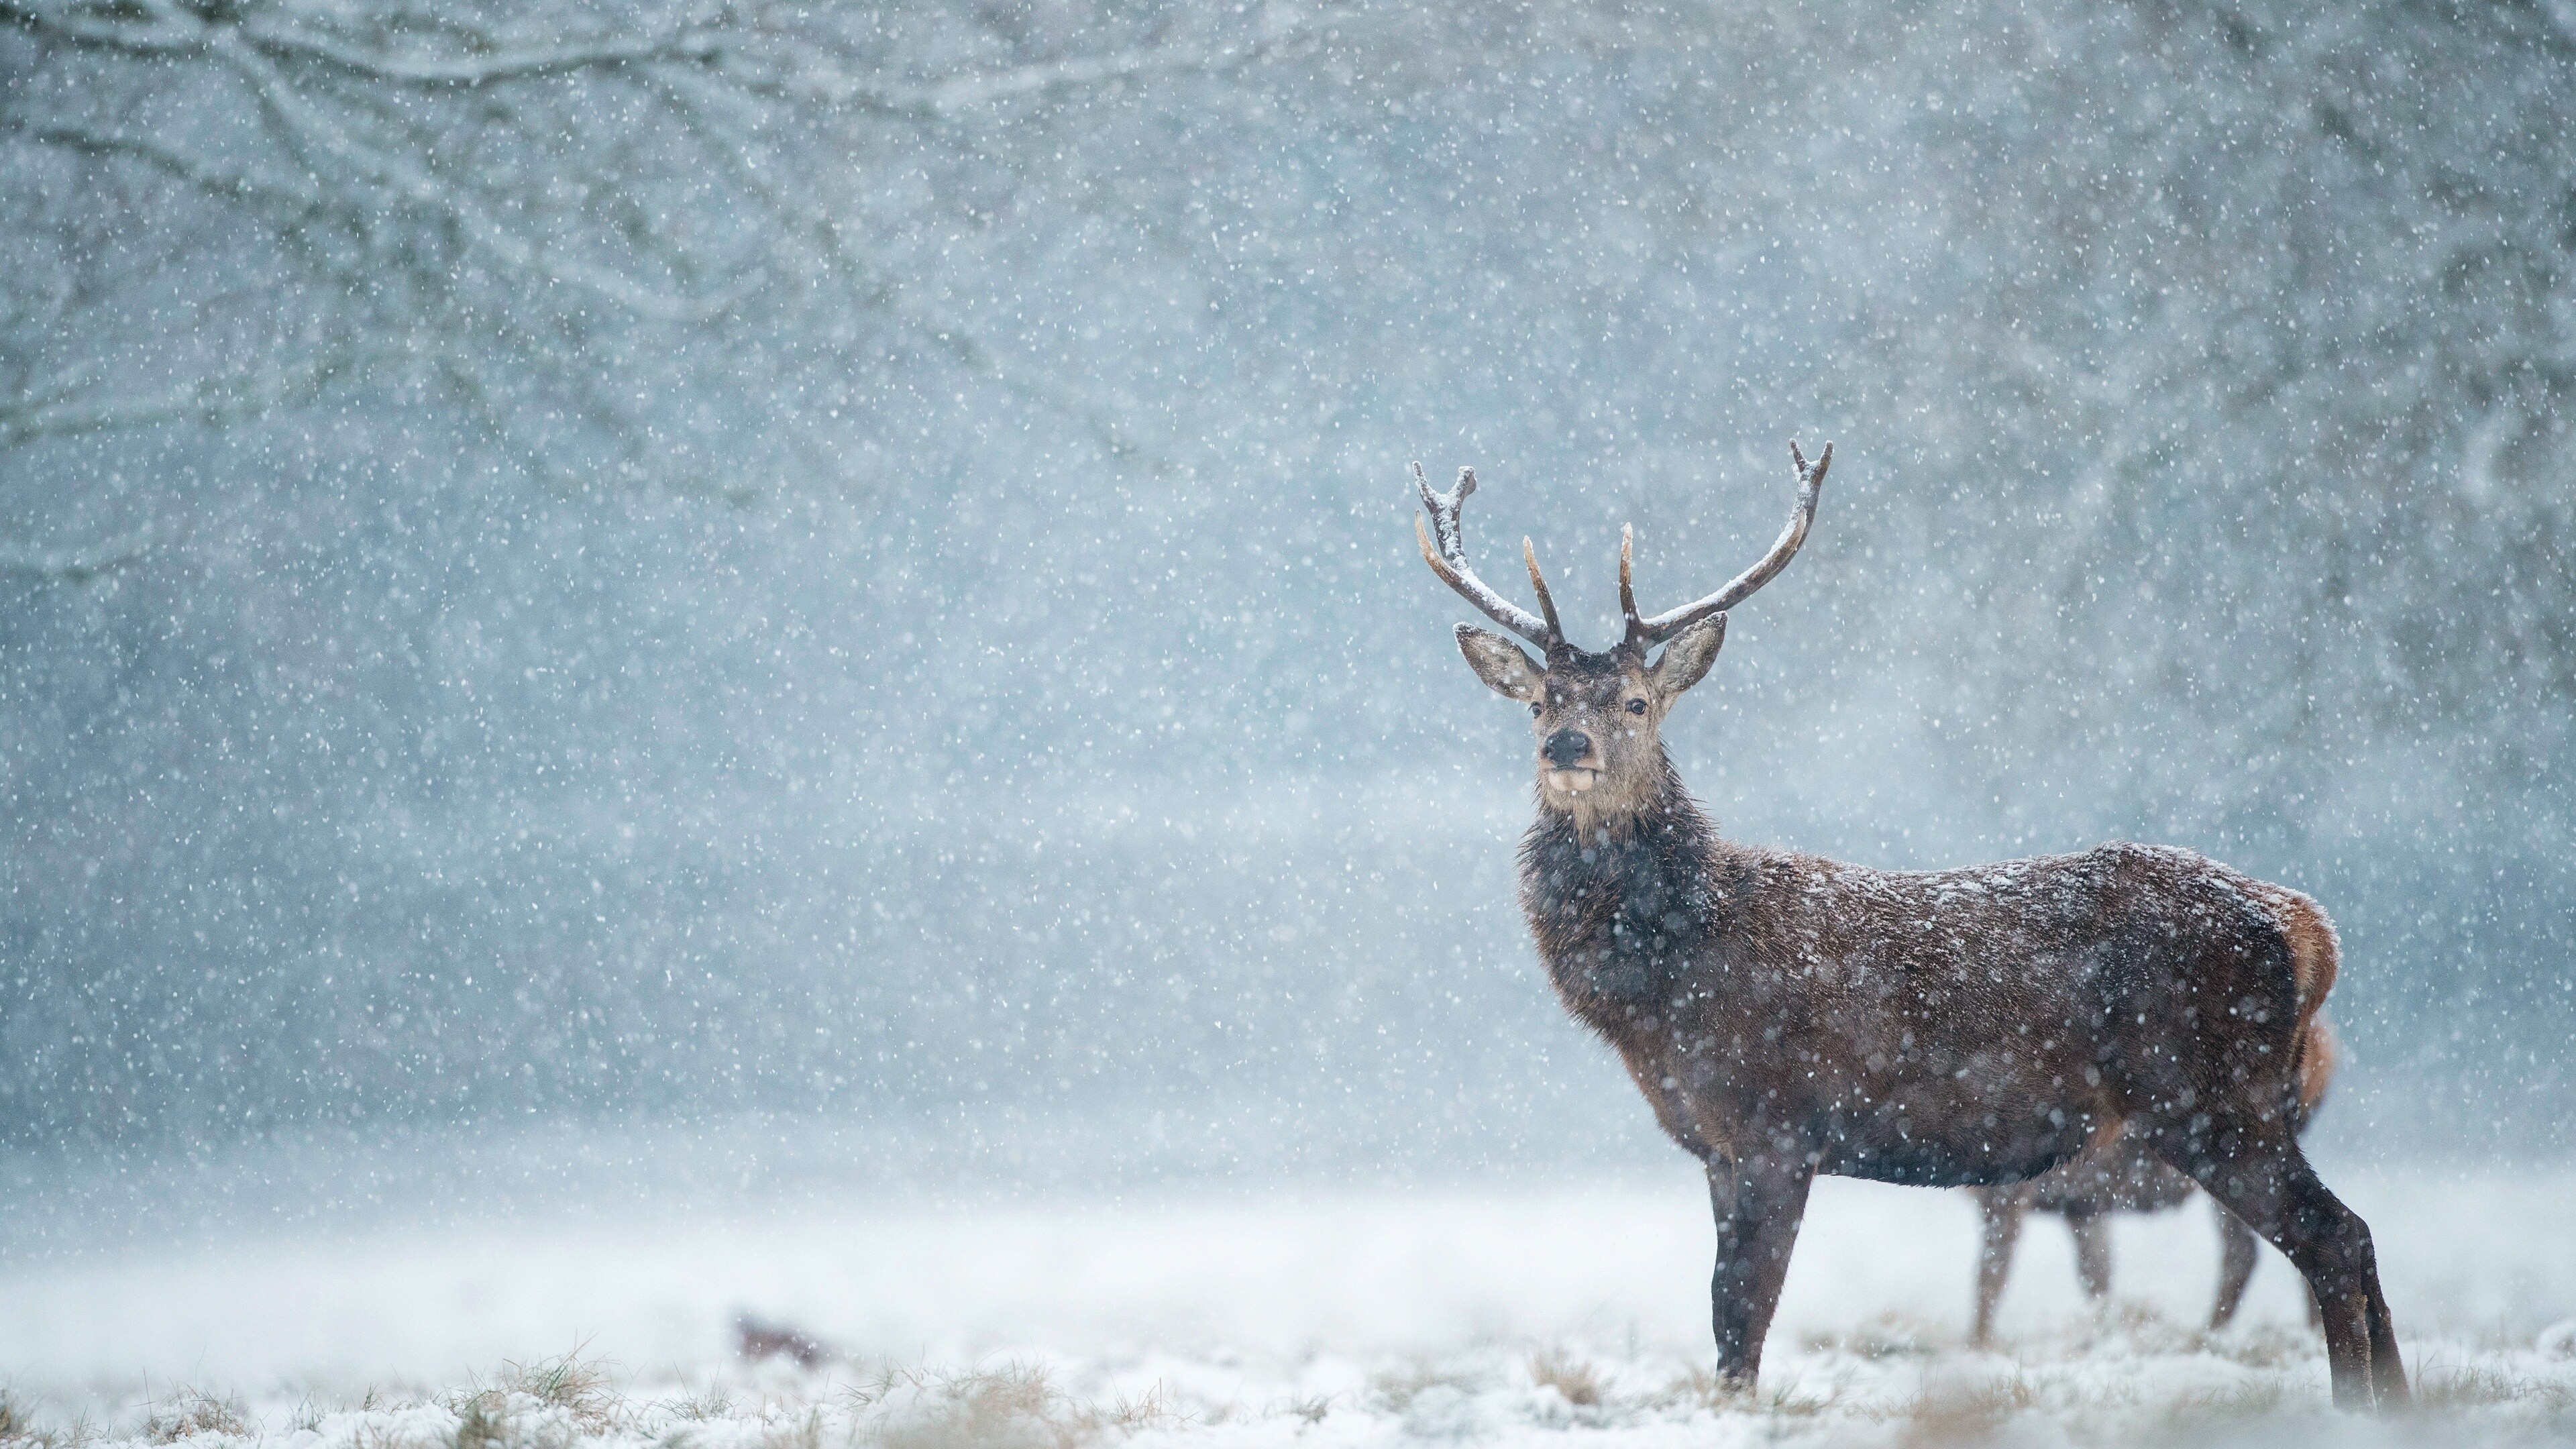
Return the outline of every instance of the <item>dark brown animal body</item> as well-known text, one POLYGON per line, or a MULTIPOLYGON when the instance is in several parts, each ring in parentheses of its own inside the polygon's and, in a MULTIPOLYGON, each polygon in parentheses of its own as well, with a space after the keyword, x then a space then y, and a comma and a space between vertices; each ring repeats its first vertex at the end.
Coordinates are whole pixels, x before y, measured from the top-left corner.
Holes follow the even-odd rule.
MULTIPOLYGON (((2111 1292, 2111 1254, 2107 1219, 2114 1213, 2152 1213, 2178 1207, 2198 1194, 2194 1182, 2156 1157, 2143 1137, 2124 1126, 2116 1137, 2061 1166, 2023 1183, 1973 1188, 1980 1212, 1982 1235, 1972 1342, 1987 1345, 2023 1222, 2030 1213, 2054 1214, 2065 1222, 2074 1241, 2079 1279, 2088 1297, 2100 1304, 2111 1292)), ((2221 1244, 2221 1268, 2210 1321, 2212 1329, 2227 1327, 2240 1306, 2257 1260, 2255 1233, 2242 1219, 2220 1204, 2214 1211, 2221 1244)), ((2322 1011, 2308 1021, 2300 1048, 2299 1099, 2294 1132, 2303 1132, 2321 1104, 2340 1053, 2322 1011)), ((2312 1326, 2317 1318, 2313 1298, 2307 1306, 2312 1326)))
POLYGON ((1822 1173, 1920 1185, 1981 1186, 2033 1180, 2124 1131, 2280 1245, 2315 1286, 2338 1403, 2401 1402, 2406 1384, 2367 1228, 2316 1179, 2293 1136, 2304 1029, 2331 984, 2332 956, 2303 955, 2282 903, 2306 899, 2183 850, 2133 845, 1949 871, 1891 872, 1726 841, 1684 789, 1659 742, 1660 720, 1715 661, 1728 608, 1776 576, 1805 539, 1831 449, 1812 465, 1799 455, 1800 507, 1767 558, 1716 594, 1653 619, 1637 614, 1622 549, 1623 644, 1597 655, 1567 644, 1531 549, 1524 547, 1544 620, 1505 601, 1467 567, 1458 515, 1474 476, 1443 496, 1417 480, 1440 540, 1422 539, 1426 562, 1483 612, 1547 651, 1543 667, 1499 635, 1460 626, 1461 651, 1490 688, 1529 705, 1540 746, 1537 818, 1521 845, 1522 907, 1565 1007, 1613 1046, 1671 1137, 1707 1165, 1719 1240, 1712 1315, 1721 1374, 1751 1383, 1813 1177, 1822 1173))

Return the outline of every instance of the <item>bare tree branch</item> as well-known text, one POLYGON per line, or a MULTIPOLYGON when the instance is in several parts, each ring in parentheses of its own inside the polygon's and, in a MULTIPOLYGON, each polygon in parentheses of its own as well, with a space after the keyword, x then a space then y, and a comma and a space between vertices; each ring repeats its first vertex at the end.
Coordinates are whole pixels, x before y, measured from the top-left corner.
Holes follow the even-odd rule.
POLYGON ((507 264, 583 288, 656 321, 702 322, 734 304, 764 280, 755 269, 711 295, 692 297, 675 295, 639 284, 611 270, 556 254, 552 247, 527 239, 502 224, 471 197, 442 182, 423 167, 368 146, 303 99, 272 62, 228 27, 209 27, 209 47, 249 81, 272 116, 316 147, 415 204, 441 212, 472 242, 507 264))
POLYGON ((0 21, 84 46, 142 54, 168 54, 202 49, 202 37, 188 27, 165 22, 148 26, 96 18, 80 13, 83 8, 24 3, 20 0, 0 0, 0 21))
POLYGON ((713 33, 686 29, 665 35, 624 39, 611 37, 586 42, 459 56, 376 54, 309 31, 253 21, 243 26, 243 34, 264 52, 310 56, 362 74, 398 82, 437 86, 480 86, 506 80, 542 77, 650 61, 706 61, 720 54, 720 42, 713 33))
POLYGON ((208 192, 243 200, 279 203, 294 212, 306 212, 326 204, 323 192, 304 179, 286 175, 256 173, 246 166, 224 166, 151 137, 75 124, 32 124, 6 118, 6 129, 31 141, 100 156, 124 157, 139 160, 208 192))
MULTIPOLYGON (((863 77, 800 54, 794 71, 774 75, 737 74, 744 82, 804 99, 834 105, 855 105, 927 119, 940 118, 1002 101, 1070 86, 1091 85, 1163 72, 1218 69, 1252 60, 1287 42, 1306 38, 1355 13, 1335 9, 1289 23, 1272 23, 1256 36, 1229 44, 1176 43, 1135 48, 1103 55, 1067 57, 943 80, 925 85, 863 77)), ((720 59, 731 63, 741 52, 729 49, 720 59)))

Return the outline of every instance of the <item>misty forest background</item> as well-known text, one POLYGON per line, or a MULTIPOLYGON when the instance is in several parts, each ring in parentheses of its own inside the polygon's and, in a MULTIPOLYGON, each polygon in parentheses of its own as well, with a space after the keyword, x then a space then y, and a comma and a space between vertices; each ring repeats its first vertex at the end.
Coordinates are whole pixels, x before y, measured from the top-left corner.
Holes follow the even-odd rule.
POLYGON ((2576 1145, 2576 802, 2569 775, 2576 676, 2576 10, 2562 4, 1998 0, 1681 5, 528 4, 0 0, 0 1144, 25 1152, 165 1153, 179 1144, 779 1119, 1131 1170, 1390 1170, 1663 1155, 1620 1072, 1553 1005, 1512 906, 1511 845, 1528 812, 1526 721, 1474 684, 1449 641, 1463 608, 1415 558, 1406 465, 1479 467, 1469 546, 1497 580, 1533 533, 1579 640, 1611 638, 1617 529, 1633 520, 1648 608, 1699 594, 1758 555, 1790 505, 1789 438, 1840 445, 1814 537, 1668 731, 1685 777, 1733 834, 1888 866, 1938 866, 2129 838, 2186 844, 2318 894, 2343 925, 2348 1074, 2318 1133, 2346 1149, 2554 1152, 2576 1145))

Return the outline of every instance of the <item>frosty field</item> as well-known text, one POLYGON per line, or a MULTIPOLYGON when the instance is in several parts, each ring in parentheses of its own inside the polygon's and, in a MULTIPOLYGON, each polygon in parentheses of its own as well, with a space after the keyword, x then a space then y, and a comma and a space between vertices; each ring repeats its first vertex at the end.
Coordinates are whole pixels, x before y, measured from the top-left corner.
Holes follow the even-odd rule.
POLYGON ((2040 1218, 2026 1235, 1995 1353, 1965 1350, 1975 1217, 1964 1195, 1826 1181, 1818 1189, 1754 1400, 1715 1397, 1704 1378, 1707 1220, 1687 1171, 1592 1189, 1469 1184, 1436 1189, 1137 1194, 1124 1200, 911 1201, 777 1214, 629 1211, 451 1227, 383 1226, 158 1248, 119 1244, 19 1253, 0 1263, 0 1356, 16 1430, 56 1442, 255 1443, 275 1449, 501 1449, 505 1446, 817 1449, 823 1446, 1487 1443, 1751 1444, 2576 1443, 2576 1253, 2562 1229, 2576 1174, 2344 1169, 2335 1175, 2373 1225, 2424 1407, 2392 1422, 2349 1419, 2327 1408, 2321 1346, 2304 1330, 2288 1266, 2267 1254, 2240 1324, 2220 1336, 2197 1332, 2217 1266, 2205 1203, 2117 1227, 2119 1303, 2097 1319, 2081 1303, 2063 1230, 2040 1218), (736 1357, 732 1323, 744 1311, 810 1331, 842 1355, 816 1371, 736 1357))

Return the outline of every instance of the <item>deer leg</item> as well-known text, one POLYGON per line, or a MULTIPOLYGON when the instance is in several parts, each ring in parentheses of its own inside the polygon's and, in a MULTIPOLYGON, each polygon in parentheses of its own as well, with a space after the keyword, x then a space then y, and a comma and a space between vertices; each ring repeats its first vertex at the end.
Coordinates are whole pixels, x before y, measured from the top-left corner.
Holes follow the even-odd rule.
MULTIPOLYGON (((2371 1346, 2372 1386, 2378 1403, 2384 1407, 2402 1406, 2411 1402, 2411 1395, 2393 1325, 2393 1319, 2383 1293, 2377 1287, 2374 1262, 2372 1289, 2366 1306, 2369 1341, 2371 1346)), ((2366 1240, 2368 1231, 2365 1226, 2362 1230, 2366 1240)))
MULTIPOLYGON (((2213 1198, 2212 1203, 2222 1247, 2221 1274, 2211 1320, 2212 1330, 2226 1328, 2237 1312, 2257 1261, 2258 1243, 2254 1230, 2223 1203, 2213 1198)), ((2315 1313, 2314 1303, 2311 1297, 2309 1310, 2313 1327, 2315 1313)))
POLYGON ((1975 1188, 1974 1192, 1982 1215, 1983 1230, 1972 1343, 1981 1348, 1991 1343, 1994 1315, 2009 1274, 2015 1245, 2030 1204, 2030 1192, 2021 1186, 1975 1188))
POLYGON ((1750 1389, 1757 1378, 1761 1354, 1802 1218, 1813 1173, 1803 1162, 1755 1154, 1740 1160, 1714 1159, 1707 1166, 1718 1242, 1712 1286, 1712 1317, 1720 1382, 1732 1387, 1750 1389))
POLYGON ((2344 1409, 2396 1408, 2409 1401, 2404 1372, 2376 1270, 2375 1253, 2367 1226, 2323 1185, 2281 1119, 2249 1122, 2215 1114, 2200 1118, 2201 1131, 2169 1128, 2156 1134, 2155 1150, 2171 1165, 2188 1174, 2288 1257, 2309 1283, 2320 1308, 2335 1404, 2344 1409))
POLYGON ((2108 1299, 2111 1291, 2111 1255, 2107 1221, 2101 1213, 2071 1207, 2064 1215, 2075 1245, 2078 1274, 2088 1298, 2097 1309, 2108 1299))

